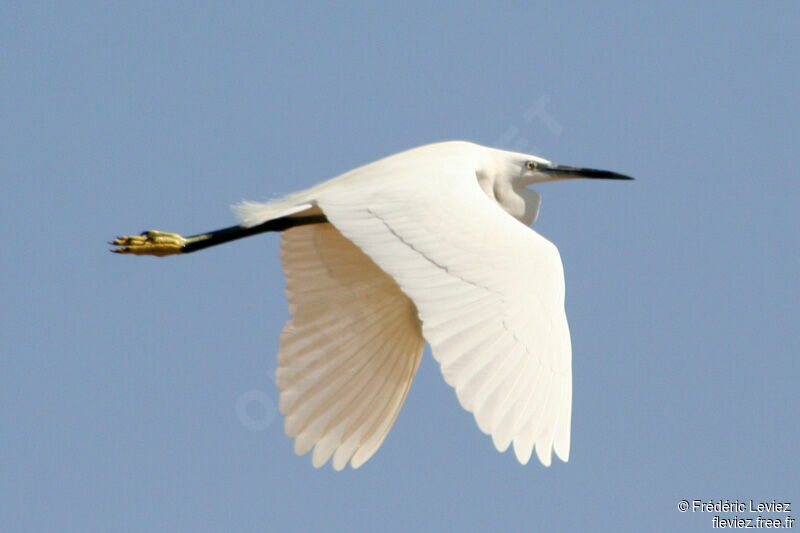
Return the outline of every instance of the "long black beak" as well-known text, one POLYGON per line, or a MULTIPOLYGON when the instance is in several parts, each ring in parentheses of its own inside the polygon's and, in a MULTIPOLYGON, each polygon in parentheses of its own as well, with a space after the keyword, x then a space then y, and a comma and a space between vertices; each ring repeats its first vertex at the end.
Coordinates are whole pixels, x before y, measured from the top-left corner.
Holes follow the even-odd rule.
POLYGON ((618 173, 610 171, 586 168, 555 164, 554 165, 545 167, 542 171, 555 177, 564 178, 581 178, 600 179, 623 180, 633 180, 634 178, 618 173))

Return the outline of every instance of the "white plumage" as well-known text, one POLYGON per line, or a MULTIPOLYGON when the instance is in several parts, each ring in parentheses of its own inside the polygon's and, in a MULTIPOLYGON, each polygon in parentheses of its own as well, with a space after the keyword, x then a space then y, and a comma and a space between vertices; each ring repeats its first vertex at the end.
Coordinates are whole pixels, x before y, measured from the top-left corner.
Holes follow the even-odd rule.
POLYGON ((287 291, 292 319, 282 331, 278 358, 277 385, 281 392, 280 409, 286 416, 286 433, 295 439, 295 452, 304 454, 314 447, 313 464, 321 467, 332 455, 334 468, 341 469, 349 462, 357 468, 379 448, 398 414, 420 362, 424 344, 415 307, 389 276, 330 224, 318 224, 293 228, 283 233, 281 254, 287 281, 287 291))
POLYGON ((313 449, 313 465, 319 467, 331 459, 337 471, 349 463, 356 469, 377 451, 397 416, 411 384, 426 341, 463 407, 473 413, 480 429, 491 436, 497 449, 504 452, 512 443, 518 461, 527 463, 534 448, 541 463, 550 465, 552 450, 565 462, 569 457, 571 406, 571 346, 564 306, 563 267, 556 247, 525 225, 534 222, 539 209, 539 196, 525 185, 580 175, 577 171, 569 175, 548 161, 533 156, 500 151, 463 142, 448 142, 417 148, 361 167, 310 189, 267 203, 243 203, 235 209, 246 227, 282 217, 324 213, 330 223, 296 227, 283 232, 281 250, 291 317, 281 335, 277 381, 288 435, 295 438, 295 451, 300 455, 313 449))

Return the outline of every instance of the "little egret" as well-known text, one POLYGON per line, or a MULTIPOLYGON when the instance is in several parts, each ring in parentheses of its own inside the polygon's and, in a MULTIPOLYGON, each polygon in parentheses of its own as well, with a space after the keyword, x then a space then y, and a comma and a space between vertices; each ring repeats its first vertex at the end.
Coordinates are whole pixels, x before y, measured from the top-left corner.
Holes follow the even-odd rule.
POLYGON ((613 172, 559 165, 539 157, 494 149, 456 140, 415 148, 360 167, 306 190, 265 203, 245 202, 235 207, 242 225, 188 237, 156 231, 114 239, 115 253, 161 256, 186 253, 254 234, 270 231, 281 231, 281 255, 291 318, 281 333, 276 379, 287 436, 295 438, 295 451, 299 456, 313 449, 312 462, 318 468, 332 458, 333 468, 359 467, 377 451, 397 417, 417 369, 427 340, 446 382, 454 388, 459 401, 502 453, 512 444, 518 461, 528 463, 534 449, 541 463, 549 466, 553 450, 565 462, 569 457, 572 392, 570 336, 564 306, 565 285, 562 262, 555 246, 528 227, 537 219, 541 197, 527 185, 573 178, 633 179, 613 172))

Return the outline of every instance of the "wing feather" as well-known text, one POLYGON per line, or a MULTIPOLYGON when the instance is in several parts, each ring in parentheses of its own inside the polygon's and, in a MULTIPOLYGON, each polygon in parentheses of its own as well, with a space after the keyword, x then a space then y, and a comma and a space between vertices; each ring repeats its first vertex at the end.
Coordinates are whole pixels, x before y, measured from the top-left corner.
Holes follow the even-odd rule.
POLYGON ((492 435, 495 446, 502 452, 513 443, 516 457, 525 464, 535 448, 540 462, 549 466, 553 449, 562 460, 568 460, 571 410, 571 349, 564 307, 563 270, 558 252, 552 244, 507 214, 484 194, 471 171, 457 168, 434 177, 429 173, 404 181, 375 178, 376 187, 328 189, 315 200, 332 224, 396 281, 402 291, 414 302, 422 320, 422 330, 448 384, 453 386, 463 407, 473 413, 481 430, 492 435))
POLYGON ((317 468, 333 458, 333 467, 340 470, 349 462, 354 467, 360 466, 380 447, 399 412, 419 364, 424 344, 416 308, 395 282, 329 223, 291 228, 282 234, 281 256, 287 281, 287 292, 292 320, 287 323, 281 336, 276 383, 280 391, 280 409, 286 415, 285 428, 288 435, 295 438, 295 452, 301 455, 313 449, 312 462, 317 468))

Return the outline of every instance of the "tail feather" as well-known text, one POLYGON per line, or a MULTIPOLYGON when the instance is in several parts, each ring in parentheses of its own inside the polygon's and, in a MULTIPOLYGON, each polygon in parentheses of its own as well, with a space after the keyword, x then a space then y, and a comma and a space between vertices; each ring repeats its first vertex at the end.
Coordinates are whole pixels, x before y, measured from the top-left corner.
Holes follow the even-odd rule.
MULTIPOLYGON (((295 201, 291 196, 283 199, 265 202, 244 201, 231 207, 233 211, 244 227, 252 227, 263 223, 267 221, 300 213, 304 211, 314 210, 316 204, 311 201, 295 201)), ((303 214, 316 214, 312 212, 303 214)))

